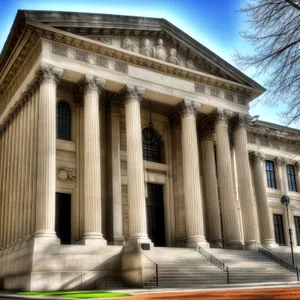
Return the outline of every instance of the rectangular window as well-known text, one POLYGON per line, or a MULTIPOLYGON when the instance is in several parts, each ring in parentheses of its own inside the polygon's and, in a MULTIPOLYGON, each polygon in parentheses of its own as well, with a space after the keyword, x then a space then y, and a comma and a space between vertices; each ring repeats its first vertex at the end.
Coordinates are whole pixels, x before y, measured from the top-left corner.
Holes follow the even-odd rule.
POLYGON ((285 245, 285 241, 283 225, 283 219, 282 215, 278 214, 275 214, 273 215, 274 223, 275 239, 277 244, 281 245, 285 245))
POLYGON ((276 188, 276 184, 275 173, 274 162, 272 161, 266 160, 266 169, 267 179, 267 183, 268 187, 277 189, 276 188))
POLYGON ((300 218, 299 216, 295 216, 294 218, 295 222, 296 235, 297 239, 297 245, 300 246, 300 218))
POLYGON ((296 181, 295 170, 293 165, 287 165, 287 177, 288 181, 289 191, 292 191, 297 192, 296 181))

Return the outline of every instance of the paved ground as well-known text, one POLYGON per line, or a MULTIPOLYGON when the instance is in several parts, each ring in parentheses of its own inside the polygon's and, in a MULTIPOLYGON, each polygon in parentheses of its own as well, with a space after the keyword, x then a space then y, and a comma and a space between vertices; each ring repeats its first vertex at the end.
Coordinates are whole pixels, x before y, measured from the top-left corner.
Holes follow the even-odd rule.
POLYGON ((243 290, 219 290, 215 291, 211 290, 207 291, 187 292, 179 292, 142 294, 137 294, 134 296, 127 299, 134 300, 148 300, 157 299, 162 300, 166 299, 170 300, 172 299, 195 300, 247 300, 284 300, 295 299, 300 300, 300 287, 282 287, 280 288, 251 289, 243 290))

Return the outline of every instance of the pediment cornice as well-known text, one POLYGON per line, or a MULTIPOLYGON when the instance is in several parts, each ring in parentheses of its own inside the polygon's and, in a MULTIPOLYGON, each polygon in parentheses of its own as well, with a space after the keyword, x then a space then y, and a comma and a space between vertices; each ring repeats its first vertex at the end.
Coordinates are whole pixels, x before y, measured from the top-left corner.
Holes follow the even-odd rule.
POLYGON ((96 54, 99 54, 131 64, 140 66, 160 72, 192 81, 212 85, 229 91, 233 91, 245 95, 249 100, 259 95, 261 91, 255 88, 212 75, 162 61, 125 50, 121 48, 116 48, 100 41, 91 40, 91 39, 64 31, 42 24, 31 21, 27 21, 27 25, 25 29, 26 35, 26 39, 23 44, 22 48, 18 50, 19 55, 12 56, 1 65, 2 69, 0 76, 0 95, 3 95, 7 87, 13 79, 18 69, 30 51, 39 39, 45 39, 57 42, 96 54))

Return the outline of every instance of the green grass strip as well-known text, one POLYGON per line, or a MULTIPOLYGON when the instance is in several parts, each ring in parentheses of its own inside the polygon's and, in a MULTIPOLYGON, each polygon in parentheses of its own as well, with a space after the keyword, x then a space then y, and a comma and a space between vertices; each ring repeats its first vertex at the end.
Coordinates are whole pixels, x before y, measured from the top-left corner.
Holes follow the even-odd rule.
POLYGON ((96 292, 98 291, 50 291, 48 292, 21 292, 17 293, 20 295, 29 296, 52 296, 66 298, 81 299, 100 298, 116 298, 132 296, 131 294, 125 293, 119 293, 102 291, 96 292))

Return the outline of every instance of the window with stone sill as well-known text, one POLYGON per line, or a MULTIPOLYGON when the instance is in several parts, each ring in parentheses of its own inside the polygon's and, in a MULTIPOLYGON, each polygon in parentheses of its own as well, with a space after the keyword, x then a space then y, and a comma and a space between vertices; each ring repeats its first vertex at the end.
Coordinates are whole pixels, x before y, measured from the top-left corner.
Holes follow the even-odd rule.
POLYGON ((71 140, 71 115, 70 106, 64 101, 59 101, 57 105, 57 139, 67 140, 71 140))
POLYGON ((287 165, 287 175, 289 191, 297 192, 296 179, 295 173, 295 169, 293 165, 287 165))
POLYGON ((269 188, 273 188, 275 189, 277 188, 276 183, 275 171, 274 162, 269 160, 266 160, 266 169, 267 181, 267 185, 269 188))

